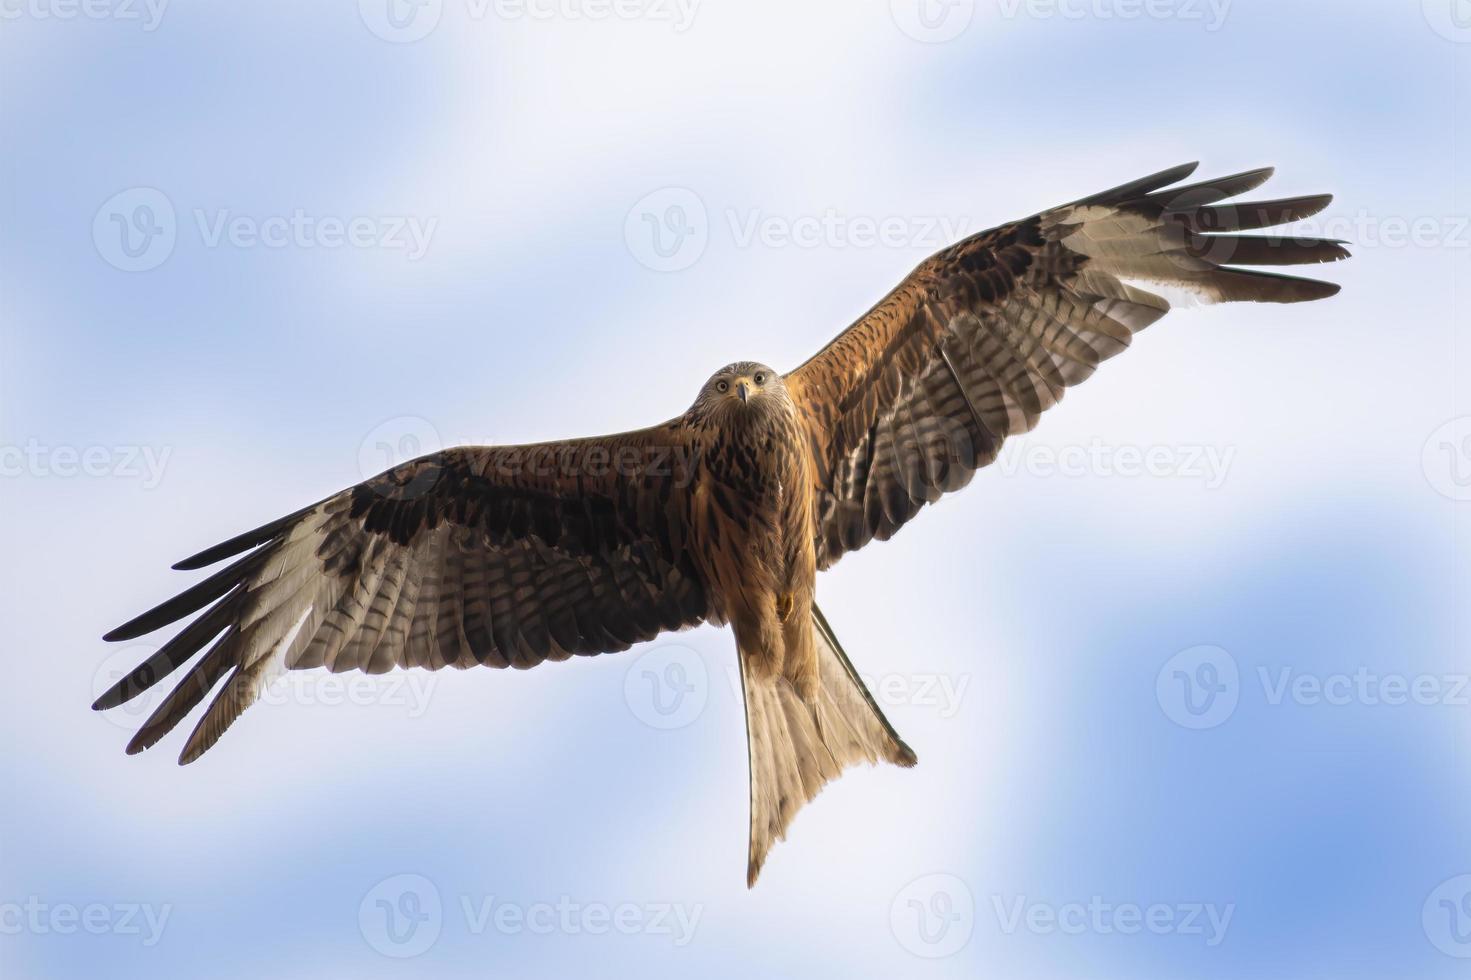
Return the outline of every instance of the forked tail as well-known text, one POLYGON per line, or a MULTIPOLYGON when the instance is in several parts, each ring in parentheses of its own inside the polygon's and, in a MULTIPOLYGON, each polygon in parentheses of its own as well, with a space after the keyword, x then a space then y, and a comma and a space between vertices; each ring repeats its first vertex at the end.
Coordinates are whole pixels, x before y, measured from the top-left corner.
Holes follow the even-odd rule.
POLYGON ((783 838, 798 809, 845 769, 860 762, 877 763, 883 759, 906 768, 915 765, 916 756, 891 727, 849 661, 817 605, 812 606, 815 645, 819 662, 820 691, 815 705, 804 701, 786 677, 760 678, 749 676, 742 657, 742 682, 747 720, 750 775, 750 831, 747 887, 753 886, 772 843, 783 838))

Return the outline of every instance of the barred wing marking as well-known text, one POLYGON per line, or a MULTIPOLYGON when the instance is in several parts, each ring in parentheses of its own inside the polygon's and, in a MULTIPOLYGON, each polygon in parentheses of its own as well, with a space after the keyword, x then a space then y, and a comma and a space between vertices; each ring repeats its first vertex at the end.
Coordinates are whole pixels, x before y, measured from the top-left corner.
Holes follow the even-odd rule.
POLYGON ((510 448, 465 447, 425 456, 177 564, 194 570, 232 557, 237 560, 184 592, 108 634, 107 640, 130 640, 197 613, 181 631, 98 699, 94 708, 107 709, 132 699, 205 651, 129 743, 130 754, 154 745, 224 679, 224 685, 192 733, 179 759, 184 764, 200 756, 283 670, 317 667, 378 673, 397 667, 530 667, 548 660, 626 650, 633 644, 710 619, 707 595, 688 550, 686 488, 697 447, 677 424, 620 436, 510 448))
POLYGON ((874 539, 886 540, 928 504, 967 484, 977 470, 994 461, 1006 436, 1032 430, 1041 414, 1171 308, 1140 282, 1186 290, 1204 302, 1254 301, 1288 303, 1329 297, 1340 288, 1334 284, 1235 267, 1326 262, 1348 257, 1340 242, 1219 234, 1257 229, 1309 217, 1332 201, 1327 194, 1246 204, 1221 203, 1266 181, 1270 168, 1172 189, 1196 169, 1190 163, 968 238, 926 260, 877 306, 786 378, 804 417, 815 461, 818 567, 825 568, 874 539))

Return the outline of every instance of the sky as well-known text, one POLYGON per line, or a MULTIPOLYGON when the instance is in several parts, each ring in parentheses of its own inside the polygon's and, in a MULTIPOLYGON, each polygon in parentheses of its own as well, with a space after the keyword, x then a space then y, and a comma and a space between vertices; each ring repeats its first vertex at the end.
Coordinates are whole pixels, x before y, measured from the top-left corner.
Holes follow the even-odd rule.
POLYGON ((1471 10, 1462 0, 832 0, 338 0, 312 4, 113 0, 0 0, 0 594, 7 682, 0 686, 0 977, 119 977, 849 976, 1075 978, 1446 978, 1464 976, 1471 953, 1471 651, 1466 643, 1471 500, 1471 363, 1463 356, 1471 215, 1465 183, 1471 10), (196 765, 177 767, 182 732, 135 758, 122 749, 148 707, 91 712, 94 696, 151 650, 147 639, 107 646, 100 635, 197 579, 170 563, 420 453, 459 443, 513 443, 638 427, 678 415, 714 368, 739 358, 795 367, 929 255, 958 237, 1191 159, 1206 177, 1276 164, 1266 197, 1333 191, 1335 204, 1294 231, 1350 240, 1354 259, 1317 271, 1346 288, 1317 305, 1184 308, 1153 326, 958 494, 819 578, 817 599, 919 766, 852 770, 805 808, 748 892, 746 751, 730 633, 706 626, 620 654, 527 671, 288 676, 196 765))

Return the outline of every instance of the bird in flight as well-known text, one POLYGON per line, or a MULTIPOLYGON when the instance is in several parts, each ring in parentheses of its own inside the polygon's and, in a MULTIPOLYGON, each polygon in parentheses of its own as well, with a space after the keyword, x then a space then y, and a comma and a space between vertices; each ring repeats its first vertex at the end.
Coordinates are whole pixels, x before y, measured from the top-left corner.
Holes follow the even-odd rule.
POLYGON ((312 668, 379 673, 398 668, 532 667, 549 660, 615 652, 700 623, 729 624, 736 644, 748 733, 750 810, 747 886, 800 807, 851 764, 886 761, 908 768, 917 760, 880 711, 814 600, 817 573, 875 540, 884 540, 995 459, 1005 438, 1032 430, 1043 412, 1171 308, 1151 287, 1187 292, 1202 302, 1300 302, 1334 296, 1336 284, 1243 268, 1328 262, 1348 257, 1339 241, 1241 234, 1310 217, 1331 202, 1328 195, 1228 204, 1268 179, 1270 168, 1179 187, 1196 169, 1191 163, 969 237, 927 259, 873 308, 805 363, 786 375, 756 361, 731 364, 709 377, 686 413, 661 425, 616 435, 510 447, 458 447, 423 456, 176 564, 188 571, 235 559, 177 596, 106 634, 109 641, 131 640, 193 615, 193 620, 95 701, 96 710, 124 704, 198 657, 127 745, 129 754, 151 747, 218 687, 181 751, 181 765, 198 759, 283 671, 312 668))

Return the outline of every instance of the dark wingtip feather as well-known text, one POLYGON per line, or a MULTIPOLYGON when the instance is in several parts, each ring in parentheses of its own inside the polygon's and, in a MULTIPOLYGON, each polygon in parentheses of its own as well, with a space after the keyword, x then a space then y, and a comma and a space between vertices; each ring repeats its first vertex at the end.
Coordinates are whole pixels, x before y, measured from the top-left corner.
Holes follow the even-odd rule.
POLYGON ((1189 240, 1189 254, 1202 257, 1221 265, 1274 266, 1325 263, 1344 260, 1350 257, 1343 241, 1313 238, 1219 235, 1202 236, 1194 235, 1189 240))
POLYGON ((241 635, 233 629, 221 637, 198 664, 188 673, 143 724, 127 745, 126 754, 134 755, 154 745, 176 726, 214 687, 225 673, 232 668, 241 647, 234 641, 241 635))
POLYGON ((1293 202, 1297 207, 1292 220, 1299 220, 1316 215, 1331 205, 1336 197, 1331 193, 1305 196, 1293 202))
POLYGON ((101 711, 117 707, 130 700, 152 683, 142 686, 132 684, 132 673, 97 698, 91 705, 92 710, 101 711), (138 690, 132 690, 136 685, 138 690))
POLYGON ((127 622, 111 631, 103 636, 103 642, 116 642, 135 639, 152 631, 153 627, 147 626, 142 620, 150 614, 145 613, 141 616, 127 622))
POLYGON ((209 751, 255 699, 253 686, 267 665, 264 660, 251 667, 235 667, 224 685, 190 735, 178 759, 179 766, 189 765, 209 751))
POLYGON ((226 628, 238 613, 240 604, 236 601, 242 589, 238 585, 236 591, 222 600, 203 615, 189 624, 148 658, 119 680, 94 703, 94 710, 104 710, 126 703, 158 683, 171 674, 226 628))
POLYGON ((1268 166, 1240 173, 1181 186, 1169 186, 1149 195, 1149 201, 1174 211, 1179 205, 1196 206, 1210 204, 1248 192, 1261 186, 1275 174, 1275 167, 1268 166))
POLYGON ((192 614, 223 596, 255 572, 269 555, 269 551, 257 551, 222 569, 200 582, 118 627, 104 636, 105 641, 112 642, 137 638, 192 614))
POLYGON ((1214 285, 1222 292, 1224 301, 1283 303, 1309 302, 1329 298, 1339 293, 1342 288, 1340 284, 1267 272, 1227 269, 1220 269, 1213 279, 1214 285))
POLYGON ((1199 166, 1199 161, 1179 165, 1089 196, 1073 203, 1078 204, 1114 204, 1137 198, 1179 182, 1194 173, 1199 166))
POLYGON ((1286 224, 1314 216, 1330 205, 1334 199, 1332 193, 1262 201, 1216 204, 1202 207, 1190 206, 1164 212, 1168 223, 1181 225, 1188 231, 1210 233, 1257 230, 1286 224))
POLYGON ((218 562, 269 541, 318 505, 314 504, 298 511, 236 536, 173 564, 173 570, 189 571, 196 570, 218 562))

